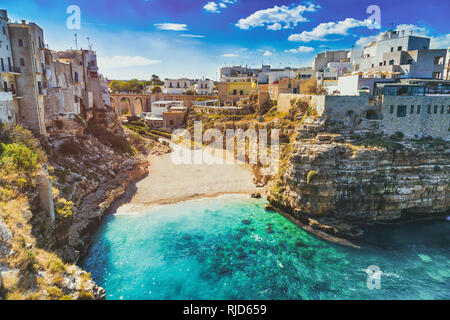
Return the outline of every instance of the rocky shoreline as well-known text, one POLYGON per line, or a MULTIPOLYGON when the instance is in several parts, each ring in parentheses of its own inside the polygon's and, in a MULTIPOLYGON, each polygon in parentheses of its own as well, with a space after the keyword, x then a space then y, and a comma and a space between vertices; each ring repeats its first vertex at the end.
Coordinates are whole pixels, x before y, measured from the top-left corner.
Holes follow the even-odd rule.
POLYGON ((283 164, 279 176, 270 182, 268 199, 272 205, 279 208, 313 229, 325 232, 333 236, 356 239, 364 236, 364 226, 380 223, 419 219, 438 216, 447 213, 450 207, 449 185, 450 151, 449 143, 442 140, 424 139, 404 140, 400 137, 391 137, 373 136, 370 132, 348 133, 334 129, 319 119, 299 127, 295 138, 289 146, 289 151, 283 160, 283 164))

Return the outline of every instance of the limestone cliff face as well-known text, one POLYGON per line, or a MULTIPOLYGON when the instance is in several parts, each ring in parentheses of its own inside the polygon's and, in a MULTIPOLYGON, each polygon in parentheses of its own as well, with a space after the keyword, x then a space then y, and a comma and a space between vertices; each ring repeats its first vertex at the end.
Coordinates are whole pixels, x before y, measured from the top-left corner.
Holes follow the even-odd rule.
POLYGON ((318 133, 304 126, 298 133, 295 141, 290 146, 290 151, 284 160, 279 178, 272 181, 269 199, 274 205, 283 208, 297 218, 312 225, 321 226, 332 233, 354 235, 362 233, 352 227, 382 221, 395 220, 410 214, 420 214, 424 215, 445 212, 450 209, 449 182, 450 154, 450 144, 440 140, 425 139, 414 141, 394 141, 390 139, 372 135, 328 134, 323 132, 328 128, 321 127, 318 133))
MULTIPOLYGON (((129 142, 130 138, 126 135, 117 118, 113 112, 102 111, 100 115, 89 123, 81 126, 76 135, 67 135, 61 132, 54 132, 47 145, 50 163, 50 173, 54 180, 53 185, 59 192, 59 196, 73 203, 73 214, 69 217, 63 217, 57 214, 56 226, 49 237, 45 232, 36 232, 38 238, 48 239, 46 246, 58 252, 68 262, 76 263, 89 247, 93 233, 95 233, 112 202, 116 200, 123 195, 128 185, 142 178, 148 173, 147 168, 148 164, 145 157, 138 154, 135 146, 139 148, 139 143, 133 143, 133 147, 129 142)), ((44 225, 36 220, 34 225, 44 225)))

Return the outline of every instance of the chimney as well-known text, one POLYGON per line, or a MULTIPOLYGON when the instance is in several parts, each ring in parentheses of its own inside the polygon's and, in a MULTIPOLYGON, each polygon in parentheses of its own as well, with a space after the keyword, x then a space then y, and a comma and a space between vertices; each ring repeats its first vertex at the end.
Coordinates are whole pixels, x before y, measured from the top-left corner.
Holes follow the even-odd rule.
POLYGON ((22 24, 25 25, 26 24, 26 20, 22 20, 22 24))

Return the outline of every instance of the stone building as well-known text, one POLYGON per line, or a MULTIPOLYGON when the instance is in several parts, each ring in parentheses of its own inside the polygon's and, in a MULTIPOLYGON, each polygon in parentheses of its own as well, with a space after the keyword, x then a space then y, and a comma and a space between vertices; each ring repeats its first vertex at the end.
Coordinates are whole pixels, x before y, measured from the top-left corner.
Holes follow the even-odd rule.
POLYGON ((406 34, 405 31, 396 31, 390 30, 380 34, 376 40, 367 46, 359 53, 353 52, 352 57, 352 66, 354 72, 366 72, 375 73, 380 72, 391 75, 404 76, 410 78, 420 78, 443 79, 446 54, 446 49, 430 50, 430 38, 420 37, 406 34))
POLYGON ((203 80, 198 80, 195 86, 196 93, 202 95, 211 95, 215 87, 214 82, 214 81, 207 79, 203 80))
POLYGON ((20 69, 16 66, 15 66, 13 58, 8 25, 9 20, 6 10, 0 10, 0 68, 1 73, 0 82, 0 121, 4 123, 14 123, 19 110, 19 99, 17 92, 16 76, 20 75, 20 69))
POLYGON ((44 34, 42 29, 34 23, 27 23, 24 19, 21 23, 12 23, 8 24, 11 43, 13 60, 17 63, 20 68, 20 76, 16 77, 18 97, 20 96, 19 104, 18 121, 37 135, 46 135, 44 108, 44 97, 46 93, 43 85, 45 80, 45 59, 44 34))

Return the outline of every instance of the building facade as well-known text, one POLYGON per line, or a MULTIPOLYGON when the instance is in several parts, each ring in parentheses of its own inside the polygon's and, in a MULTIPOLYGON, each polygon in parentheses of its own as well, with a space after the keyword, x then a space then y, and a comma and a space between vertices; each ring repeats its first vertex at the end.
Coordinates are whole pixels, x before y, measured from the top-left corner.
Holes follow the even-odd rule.
POLYGON ((195 90, 197 94, 204 95, 208 95, 212 94, 212 93, 215 88, 214 81, 207 79, 205 80, 198 80, 196 84, 195 85, 195 90))
POLYGON ((4 123, 14 123, 19 110, 19 98, 17 94, 17 88, 16 77, 20 74, 20 70, 14 63, 12 52, 9 30, 8 25, 9 20, 6 10, 0 10, 0 68, 1 73, 0 82, 0 90, 1 94, 0 101, 0 121, 4 123))
POLYGON ((358 54, 353 53, 352 58, 352 67, 354 72, 373 73, 382 73, 387 76, 392 76, 414 78, 443 79, 446 55, 446 50, 442 49, 432 50, 429 48, 431 39, 423 37, 414 36, 403 31, 396 31, 390 30, 380 34, 376 40, 365 47, 363 51, 358 54))
POLYGON ((34 23, 27 23, 23 19, 22 23, 13 23, 8 25, 11 38, 11 43, 13 60, 17 61, 21 72, 17 79, 17 90, 20 97, 19 104, 18 121, 37 135, 46 135, 44 104, 44 96, 46 93, 44 89, 45 61, 44 33, 42 29, 34 23))
POLYGON ((185 91, 191 90, 191 81, 188 79, 184 78, 182 79, 178 79, 174 80, 170 79, 165 79, 164 83, 163 92, 163 93, 168 94, 183 94, 187 92, 185 91))

